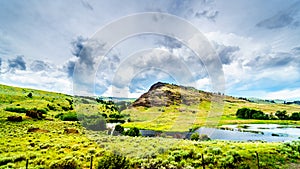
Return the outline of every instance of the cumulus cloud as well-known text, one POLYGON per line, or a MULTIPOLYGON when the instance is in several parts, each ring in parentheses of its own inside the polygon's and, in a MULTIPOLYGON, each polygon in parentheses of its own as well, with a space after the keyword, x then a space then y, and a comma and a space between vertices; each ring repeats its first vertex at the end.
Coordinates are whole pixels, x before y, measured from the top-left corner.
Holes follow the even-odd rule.
POLYGON ((300 89, 298 88, 294 89, 285 89, 277 91, 272 92, 268 92, 264 97, 266 99, 279 99, 277 98, 289 100, 292 99, 300 99, 300 89))
POLYGON ((299 15, 300 9, 300 2, 297 2, 295 3, 286 9, 282 11, 279 12, 273 16, 272 16, 269 18, 263 20, 256 24, 257 27, 261 27, 269 29, 273 29, 282 28, 291 25, 295 26, 299 26, 300 19, 299 15))
POLYGON ((257 65, 255 67, 256 70, 264 70, 272 68, 288 67, 290 66, 294 67, 298 67, 299 64, 300 66, 300 60, 299 55, 295 49, 295 48, 287 52, 274 52, 268 53, 264 55, 255 56, 248 61, 245 65, 251 67, 249 66, 253 67, 253 65, 257 65))
POLYGON ((222 64, 230 64, 235 58, 236 60, 236 55, 235 57, 236 52, 240 50, 241 49, 237 46, 226 46, 222 44, 219 44, 215 42, 213 42, 213 45, 217 53, 221 60, 222 64))
POLYGON ((49 64, 43 61, 39 60, 34 60, 30 65, 30 70, 35 71, 33 72, 46 71, 50 70, 50 68, 49 64))
POLYGON ((1 74, 2 63, 2 59, 0 57, 0 72, 1 74))
POLYGON ((25 57, 23 56, 18 56, 14 59, 9 59, 8 61, 9 65, 9 69, 15 69, 13 70, 17 69, 22 70, 26 70, 26 64, 23 58, 25 57))
POLYGON ((6 85, 11 85, 25 87, 39 89, 43 90, 60 92, 70 94, 72 94, 72 85, 71 81, 67 78, 64 72, 59 69, 51 69, 51 71, 39 71, 37 72, 30 69, 26 70, 27 71, 17 69, 15 70, 0 74, 0 79, 2 79, 1 83, 8 84, 6 85))

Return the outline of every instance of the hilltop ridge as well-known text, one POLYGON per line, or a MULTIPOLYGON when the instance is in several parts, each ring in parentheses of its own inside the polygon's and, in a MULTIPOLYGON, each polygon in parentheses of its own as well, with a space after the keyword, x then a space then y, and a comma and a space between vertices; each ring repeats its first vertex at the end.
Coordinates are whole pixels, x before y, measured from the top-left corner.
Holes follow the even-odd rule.
POLYGON ((213 96, 222 97, 226 98, 227 100, 231 99, 232 100, 241 101, 245 102, 245 100, 237 99, 219 94, 215 94, 210 92, 206 92, 201 90, 196 89, 193 87, 180 86, 180 85, 166 83, 160 82, 156 82, 158 83, 153 84, 147 92, 141 95, 138 99, 133 102, 131 106, 135 107, 140 106, 147 107, 166 106, 183 104, 188 105, 201 103, 199 102, 204 101, 211 101, 211 100, 213 96))

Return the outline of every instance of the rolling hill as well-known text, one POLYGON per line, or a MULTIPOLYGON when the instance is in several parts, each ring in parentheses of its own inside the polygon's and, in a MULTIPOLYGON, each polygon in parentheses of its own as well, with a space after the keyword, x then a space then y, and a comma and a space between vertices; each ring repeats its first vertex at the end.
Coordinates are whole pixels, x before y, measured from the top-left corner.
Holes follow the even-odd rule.
POLYGON ((260 110, 269 115, 274 114, 278 111, 286 110, 288 114, 292 114, 294 112, 300 112, 300 106, 295 104, 262 103, 251 102, 245 98, 239 98, 198 90, 192 87, 179 86, 178 85, 159 82, 152 85, 148 91, 140 96, 138 99, 134 101, 130 107, 122 112, 122 113, 130 115, 130 123, 123 124, 126 127, 131 127, 135 126, 139 128, 163 131, 187 131, 191 128, 197 128, 201 126, 209 125, 207 121, 213 121, 219 125, 226 124, 260 123, 298 124, 300 124, 299 121, 281 120, 268 120, 246 119, 240 119, 235 116, 238 109, 246 107, 251 109, 260 110), (221 106, 218 110, 223 111, 220 113, 215 113, 215 106, 221 106), (221 104, 217 104, 216 102, 212 102, 212 99, 222 100, 221 104))

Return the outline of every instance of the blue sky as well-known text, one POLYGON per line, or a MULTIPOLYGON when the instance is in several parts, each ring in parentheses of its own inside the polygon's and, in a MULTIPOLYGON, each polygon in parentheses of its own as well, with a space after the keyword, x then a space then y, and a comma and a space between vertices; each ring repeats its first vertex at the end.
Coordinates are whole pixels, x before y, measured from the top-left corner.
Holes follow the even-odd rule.
MULTIPOLYGON (((218 56, 224 73, 226 94, 235 96, 252 97, 271 99, 300 99, 300 0, 269 0, 265 1, 257 0, 248 1, 244 0, 212 1, 206 0, 184 1, 169 0, 163 1, 114 0, 110 1, 86 0, 61 0, 46 1, 30 0, 26 1, 12 0, 1 0, 0 8, 0 83, 10 85, 34 88, 73 94, 73 72, 75 65, 82 63, 93 66, 94 60, 81 53, 83 48, 88 50, 87 44, 99 31, 108 24, 126 16, 144 12, 161 12, 177 16, 184 19, 195 26, 207 39, 218 56)), ((95 81, 94 92, 98 95, 107 95, 136 97, 146 91, 154 82, 161 81, 193 86, 199 89, 212 90, 211 77, 207 69, 208 65, 197 59, 189 48, 175 39, 169 38, 163 35, 144 34, 127 38, 115 45, 96 68, 97 73, 91 77, 95 81)), ((130 27, 147 27, 141 24, 142 20, 137 20, 133 23, 121 25, 120 30, 126 29, 130 27)), ((162 29, 168 26, 161 24, 162 29)), ((182 29, 177 26, 171 29, 182 29)))

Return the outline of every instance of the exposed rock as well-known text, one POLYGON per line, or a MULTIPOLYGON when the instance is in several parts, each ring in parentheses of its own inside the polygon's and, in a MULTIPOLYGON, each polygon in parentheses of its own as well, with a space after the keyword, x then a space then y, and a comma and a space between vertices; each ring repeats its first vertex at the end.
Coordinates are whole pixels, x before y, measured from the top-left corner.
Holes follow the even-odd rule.
POLYGON ((187 87, 171 84, 159 82, 157 83, 156 83, 150 87, 149 91, 140 96, 131 106, 135 107, 140 106, 146 107, 163 106, 177 105, 181 104, 185 104, 187 105, 200 103, 203 100, 210 100, 212 96, 212 94, 210 93, 198 90, 192 87, 187 87))
POLYGON ((26 112, 26 116, 33 118, 43 118, 43 116, 42 112, 41 112, 37 110, 29 110, 26 112))
POLYGON ((37 128, 30 128, 26 131, 29 132, 36 132, 43 133, 47 133, 50 131, 48 130, 37 128))
POLYGON ((76 129, 72 128, 66 128, 65 130, 64 128, 64 133, 71 134, 77 134, 80 132, 76 129))
POLYGON ((8 122, 9 121, 16 122, 21 122, 22 120, 22 116, 11 116, 7 117, 8 122))

